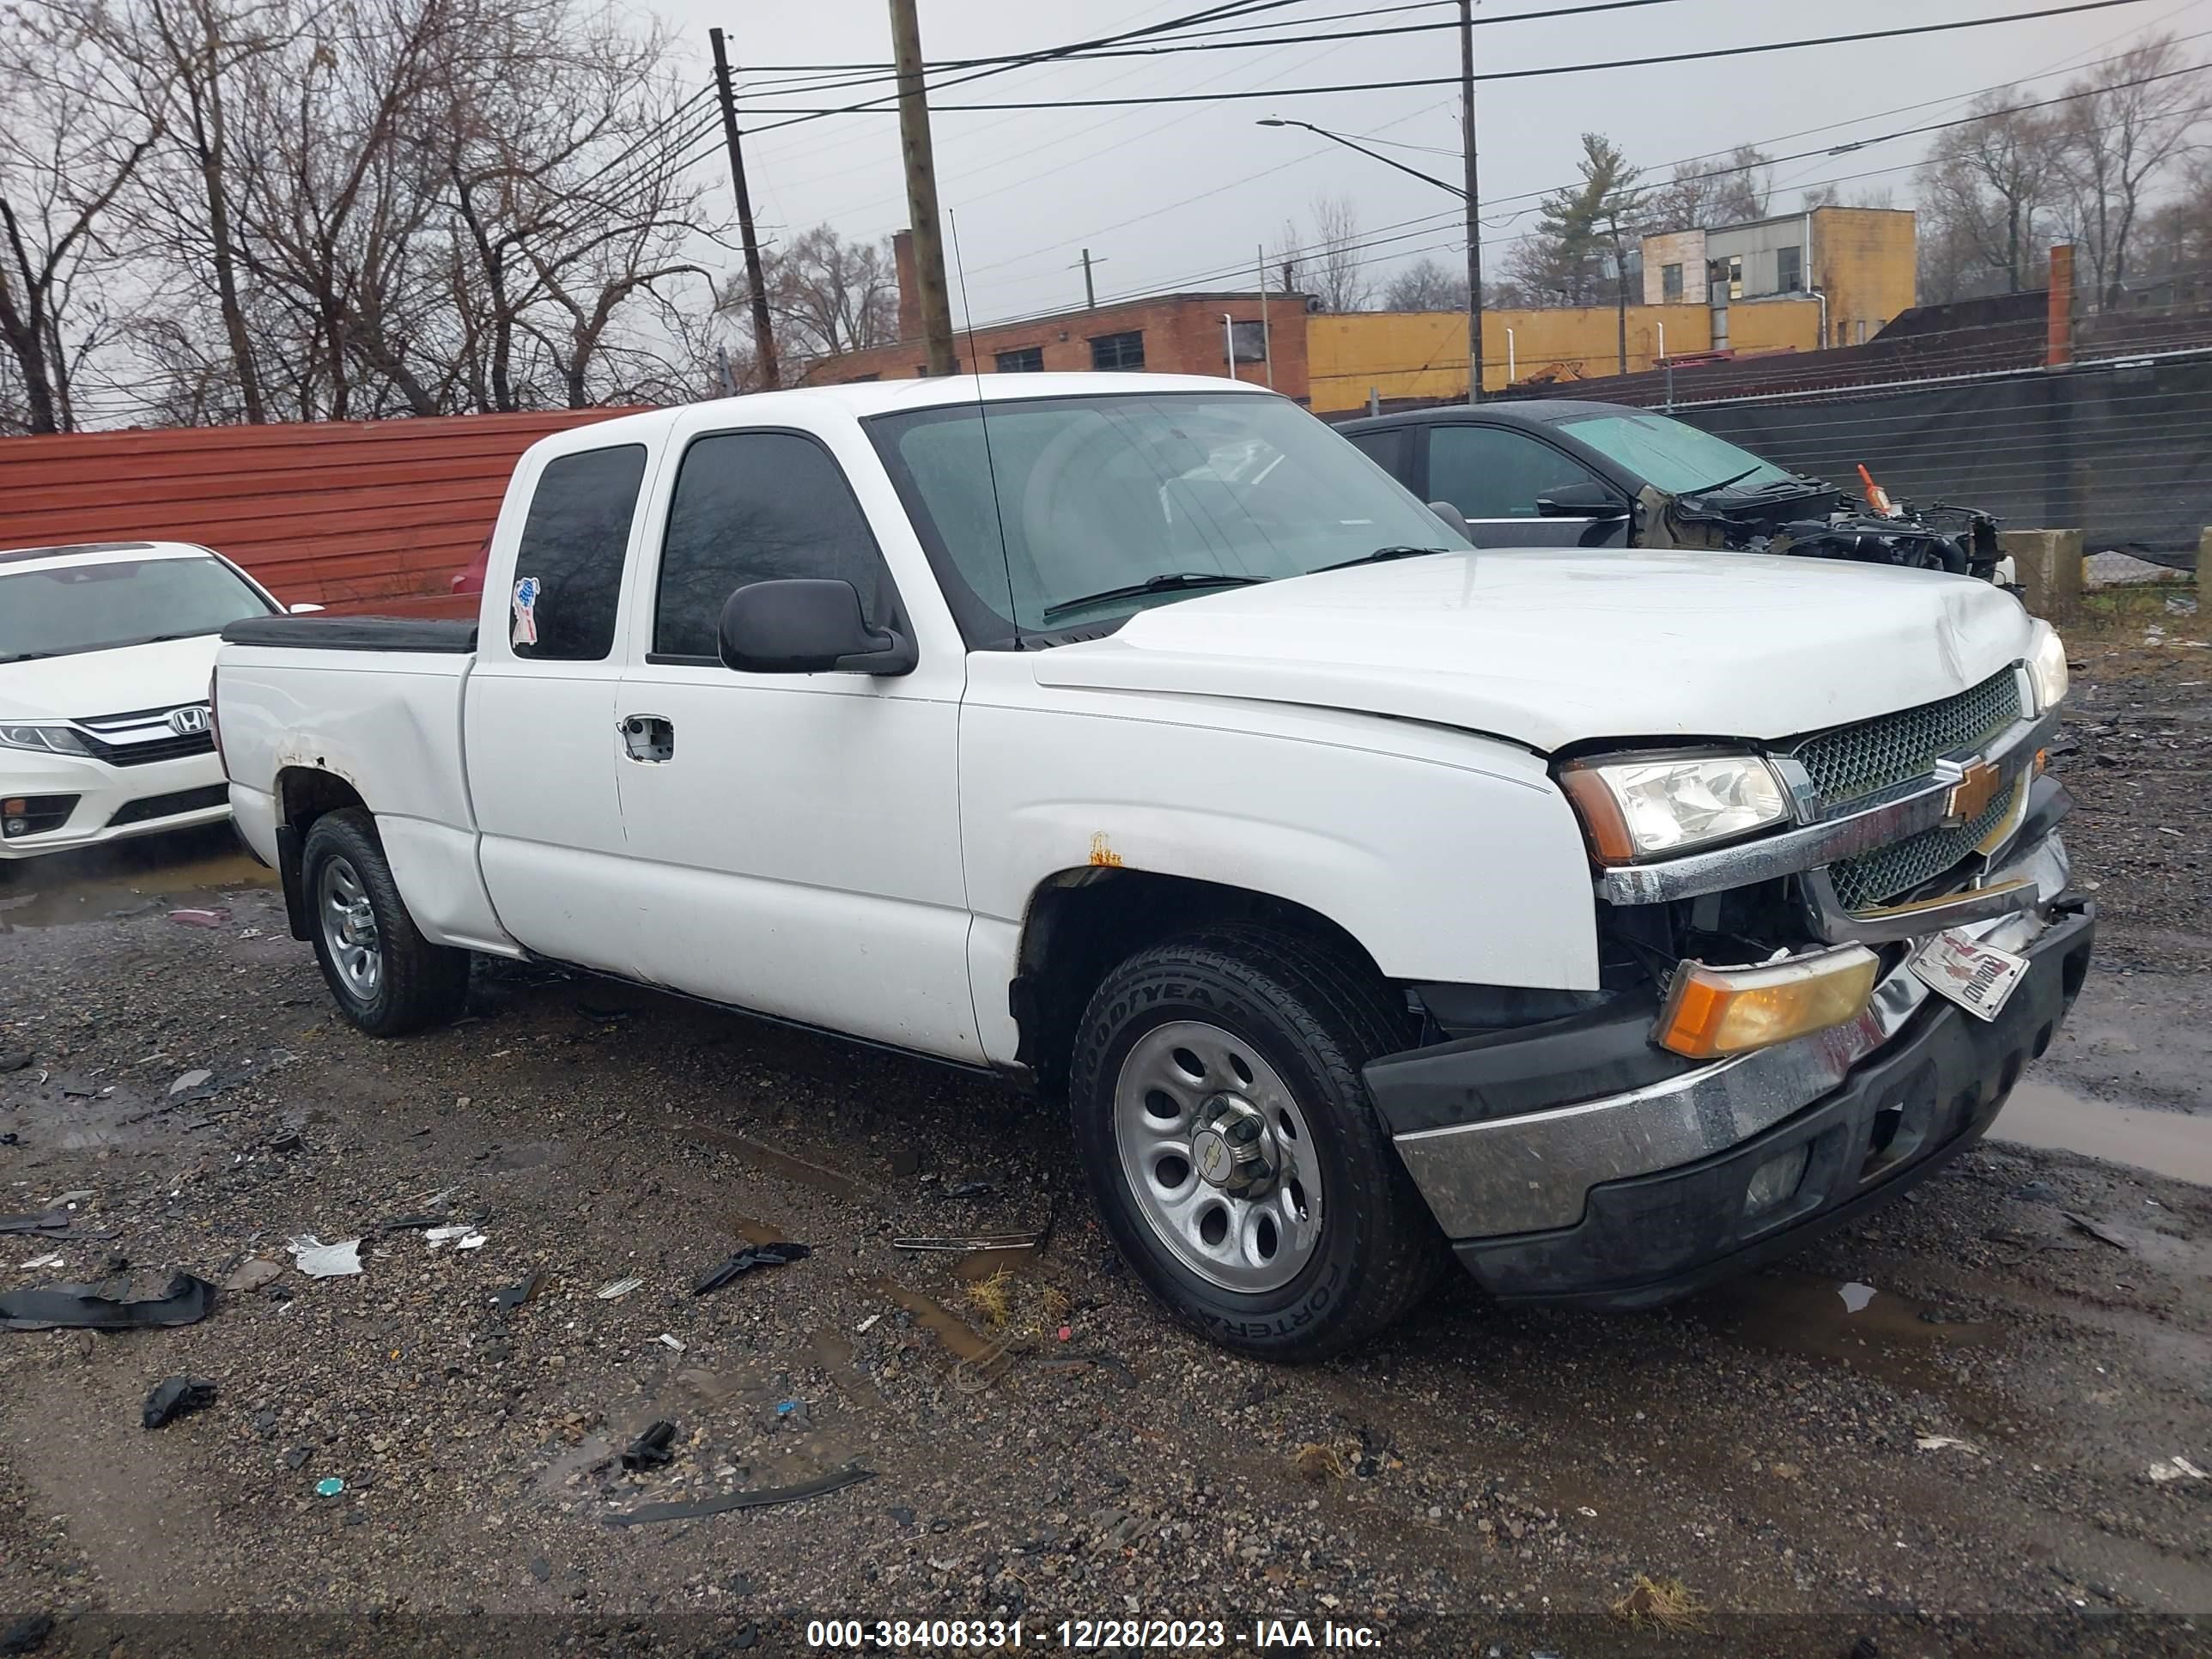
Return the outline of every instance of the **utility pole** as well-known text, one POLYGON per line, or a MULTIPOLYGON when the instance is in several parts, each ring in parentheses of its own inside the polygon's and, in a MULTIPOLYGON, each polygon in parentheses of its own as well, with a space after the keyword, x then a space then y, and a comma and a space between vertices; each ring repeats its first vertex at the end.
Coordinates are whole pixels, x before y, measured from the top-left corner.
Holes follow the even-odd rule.
POLYGON ((780 386, 780 368, 768 302, 757 239, 742 155, 731 75, 723 30, 715 27, 710 33, 725 137, 739 220, 757 362, 764 387, 772 391, 780 386))
POLYGON ((1256 249, 1256 264, 1260 288, 1263 356, 1267 385, 1271 391, 1274 386, 1272 356, 1272 325, 1267 281, 1267 261, 1264 245, 1257 245, 1256 249))
POLYGON ((916 0, 890 0, 901 137, 921 310, 931 376, 943 376, 957 373, 937 195, 916 0))
POLYGON ((1096 309, 1095 289, 1091 251, 1086 247, 1082 250, 1079 263, 1084 274, 1086 309, 1096 309))
POLYGON ((1461 30, 1462 82, 1464 162, 1465 226, 1468 286, 1468 346, 1470 380, 1468 401, 1471 404, 1482 401, 1483 308, 1478 176, 1478 153, 1474 103, 1474 72, 1472 0, 1459 0, 1461 30))

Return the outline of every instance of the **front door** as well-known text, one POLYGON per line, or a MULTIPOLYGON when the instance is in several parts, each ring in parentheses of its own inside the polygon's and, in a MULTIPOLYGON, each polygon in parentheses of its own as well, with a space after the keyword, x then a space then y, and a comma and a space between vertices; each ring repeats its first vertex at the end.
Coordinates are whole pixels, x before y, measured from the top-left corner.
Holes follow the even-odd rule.
POLYGON ((969 921, 960 856, 957 744, 965 656, 926 639, 917 670, 907 675, 739 673, 720 661, 719 616, 730 593, 748 582, 793 576, 851 580, 872 626, 915 629, 842 463, 817 436, 784 429, 704 431, 690 441, 657 496, 665 503, 660 561, 635 584, 641 643, 621 684, 618 712, 627 735, 618 775, 648 978, 726 1004, 935 1054, 981 1060, 964 955, 969 921))
POLYGON ((1510 427, 1468 422, 1427 427, 1426 499, 1450 502, 1467 519, 1477 546, 1598 546, 1626 544, 1627 520, 1546 514, 1539 508, 1538 501, 1564 485, 1602 485, 1595 474, 1578 460, 1534 434, 1510 427))

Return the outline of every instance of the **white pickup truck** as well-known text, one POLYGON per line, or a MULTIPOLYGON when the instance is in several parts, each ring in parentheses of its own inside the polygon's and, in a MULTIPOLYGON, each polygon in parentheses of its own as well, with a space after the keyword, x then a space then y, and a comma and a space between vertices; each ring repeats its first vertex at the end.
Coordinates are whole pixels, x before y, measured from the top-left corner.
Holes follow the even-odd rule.
POLYGON ((1220 1342, 1282 1358, 1337 1351, 1395 1320, 1454 1255, 1498 1297, 1647 1306, 1745 1268, 1897 1194, 1977 1139, 2063 1016, 2087 970, 2094 915, 2068 892, 2061 790, 2042 765, 2067 675, 2057 636, 1995 586, 1942 574, 1719 552, 1474 549, 1359 452, 1289 402, 1250 387, 1186 377, 1030 374, 799 390, 631 416, 547 438, 519 463, 492 542, 480 623, 257 619, 228 629, 215 680, 217 726, 240 829, 282 875, 295 934, 313 943, 341 1008, 366 1031, 395 1035, 459 1012, 472 953, 541 958, 1006 1076, 1070 1103, 1076 1156, 1115 1242, 1165 1304, 1220 1342))

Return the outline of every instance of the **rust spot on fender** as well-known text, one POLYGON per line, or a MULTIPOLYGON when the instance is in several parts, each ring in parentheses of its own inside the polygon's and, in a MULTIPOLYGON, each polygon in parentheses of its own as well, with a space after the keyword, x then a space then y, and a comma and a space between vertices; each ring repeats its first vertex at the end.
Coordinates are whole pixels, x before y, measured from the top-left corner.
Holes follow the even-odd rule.
POLYGON ((1091 839, 1089 859, 1090 866, 1105 867, 1121 867, 1124 863, 1123 857, 1111 848, 1105 832, 1102 831, 1094 834, 1091 839))

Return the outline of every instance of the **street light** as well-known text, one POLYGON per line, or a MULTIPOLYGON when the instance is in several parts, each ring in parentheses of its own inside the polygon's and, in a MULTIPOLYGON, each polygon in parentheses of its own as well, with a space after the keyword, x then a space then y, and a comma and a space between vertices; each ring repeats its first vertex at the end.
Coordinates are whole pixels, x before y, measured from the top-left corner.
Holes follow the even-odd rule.
MULTIPOLYGON (((1269 116, 1255 123, 1267 127, 1298 127, 1329 140, 1447 192, 1466 204, 1466 233, 1469 240, 1469 403, 1481 401, 1481 299, 1479 272, 1479 222, 1477 205, 1468 188, 1457 185, 1375 151, 1344 136, 1301 120, 1269 116)), ((1474 178, 1470 159, 1468 178, 1474 178)), ((1468 135, 1470 157, 1472 153, 1472 131, 1468 135)))

